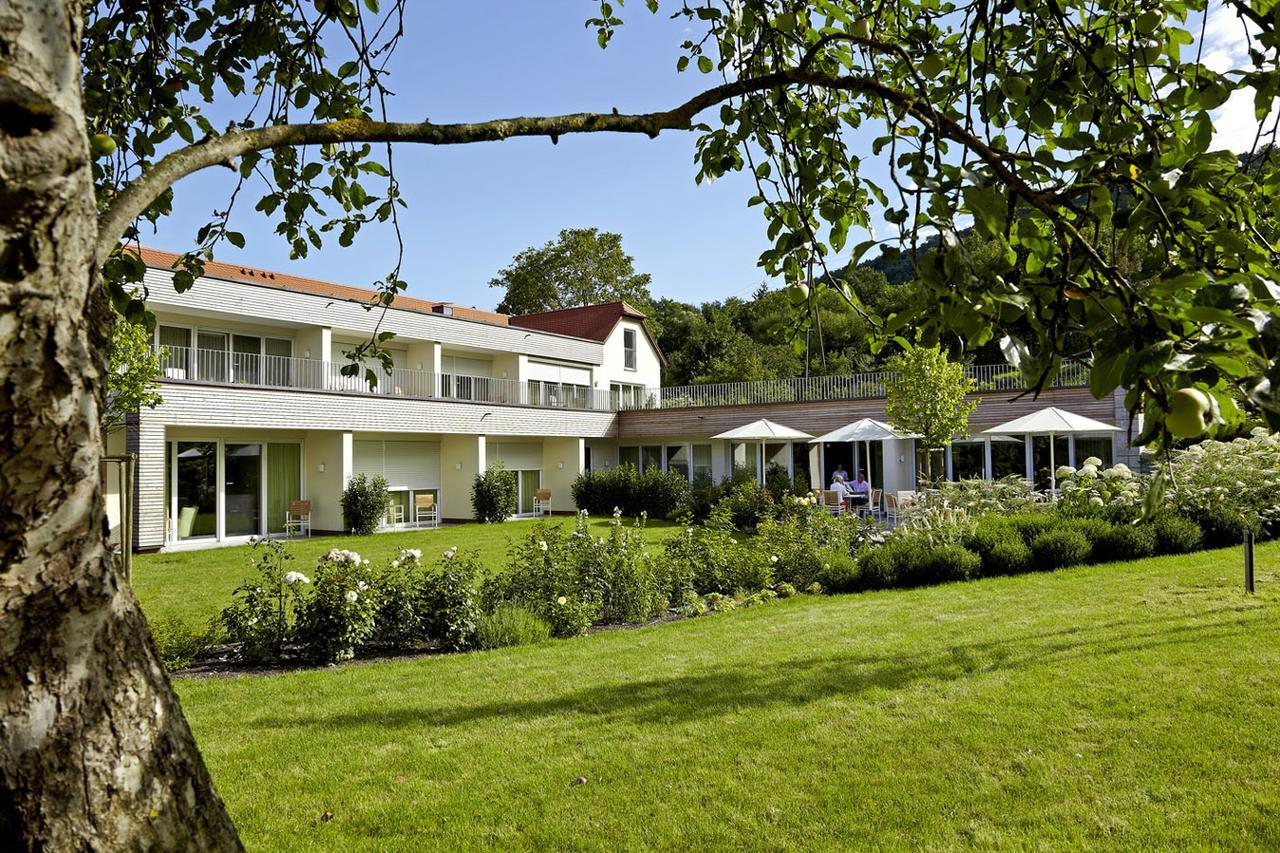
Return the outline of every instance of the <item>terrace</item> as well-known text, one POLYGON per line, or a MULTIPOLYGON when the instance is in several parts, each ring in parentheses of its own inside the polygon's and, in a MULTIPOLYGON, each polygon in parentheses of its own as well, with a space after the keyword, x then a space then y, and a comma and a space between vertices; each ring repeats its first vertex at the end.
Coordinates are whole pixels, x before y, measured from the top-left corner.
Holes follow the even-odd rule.
MULTIPOLYGON (((344 375, 345 362, 179 347, 161 347, 163 381, 315 391, 347 395, 396 396, 410 399, 463 401, 503 405, 593 411, 617 411, 654 408, 675 409, 771 403, 880 399, 886 395, 887 371, 841 376, 819 376, 777 380, 645 388, 643 393, 589 388, 583 385, 520 380, 395 368, 388 375, 377 366, 378 383, 372 388, 363 375, 344 375)), ((976 381, 979 391, 1018 391, 1024 387, 1020 374, 1006 365, 968 365, 965 372, 976 381)), ((1074 363, 1065 365, 1050 387, 1071 388, 1088 386, 1088 367, 1074 363)))

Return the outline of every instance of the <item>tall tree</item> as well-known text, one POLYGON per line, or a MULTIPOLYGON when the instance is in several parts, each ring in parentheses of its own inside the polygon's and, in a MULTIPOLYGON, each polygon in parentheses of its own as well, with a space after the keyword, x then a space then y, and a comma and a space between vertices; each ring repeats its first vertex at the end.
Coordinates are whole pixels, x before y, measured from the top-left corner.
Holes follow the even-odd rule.
MULTIPOLYGON (((999 305, 1049 305, 1029 342, 1010 337, 1003 350, 1039 388, 1054 377, 1061 335, 1077 331, 1098 342, 1091 380, 1098 395, 1125 384, 1130 408, 1148 411, 1146 439, 1163 436, 1164 411, 1175 390, 1198 385, 1233 407, 1228 388, 1280 427, 1280 316, 1274 282, 1280 279, 1274 219, 1280 172, 1272 158, 1238 158, 1214 146, 1211 112, 1237 93, 1258 92, 1258 145, 1274 143, 1278 128, 1264 121, 1279 86, 1280 35, 1271 0, 1223 0, 1210 7, 1239 17, 1249 27, 1248 57, 1226 74, 1199 61, 1190 29, 1211 0, 959 2, 955 0, 720 0, 671 6, 692 29, 676 65, 708 76, 708 86, 687 100, 650 113, 600 112, 442 124, 388 120, 387 61, 405 35, 402 0, 320 0, 304 3, 0 0, 0 389, 0 549, 0 651, 0 836, 27 848, 237 848, 239 842, 209 779, 128 587, 107 551, 98 478, 109 299, 125 314, 143 265, 119 246, 170 211, 174 183, 201 169, 226 167, 230 190, 174 273, 175 286, 189 288, 220 241, 245 244, 228 225, 231 208, 252 177, 266 184, 256 204, 298 256, 322 245, 327 233, 346 246, 368 221, 395 222, 402 201, 390 151, 394 143, 457 144, 573 133, 695 131, 700 181, 749 169, 771 241, 761 266, 798 286, 878 212, 897 226, 908 250, 936 230, 943 250, 916 272, 943 301, 942 310, 901 315, 884 330, 956 331, 977 346, 992 336, 999 305), (1142 287, 1100 251, 1097 239, 1109 225, 1164 249, 1142 287), (955 227, 971 217, 980 235, 998 242, 1006 261, 997 290, 975 280, 955 227), (891 180, 883 188, 866 177, 845 133, 864 124, 879 129, 869 155, 887 157, 891 180), (243 113, 215 127, 203 107, 214 100, 243 113), (1122 188, 1136 203, 1114 204, 1122 188)), ((602 1, 590 23, 604 47, 621 26, 615 3, 602 1)), ((397 257, 377 283, 382 306, 405 287, 397 257)), ((352 353, 352 372, 370 354, 388 358, 379 332, 352 353)), ((857 296, 825 275, 859 311, 857 296)), ((855 246, 855 260, 879 240, 855 246)))
POLYGON ((912 348, 891 358, 886 364, 885 383, 886 396, 885 413, 889 422, 902 431, 919 435, 917 441, 925 447, 925 479, 932 483, 935 478, 934 459, 935 451, 945 448, 954 438, 967 436, 970 415, 977 409, 980 400, 967 398, 976 388, 976 382, 967 375, 963 364, 952 362, 940 346, 912 348))
POLYGON ((592 228, 563 229, 556 240, 522 251, 490 283, 490 287, 502 287, 506 292, 496 310, 510 314, 526 314, 622 300, 645 312, 653 303, 649 292, 650 274, 635 271, 632 257, 623 252, 621 235, 592 228))

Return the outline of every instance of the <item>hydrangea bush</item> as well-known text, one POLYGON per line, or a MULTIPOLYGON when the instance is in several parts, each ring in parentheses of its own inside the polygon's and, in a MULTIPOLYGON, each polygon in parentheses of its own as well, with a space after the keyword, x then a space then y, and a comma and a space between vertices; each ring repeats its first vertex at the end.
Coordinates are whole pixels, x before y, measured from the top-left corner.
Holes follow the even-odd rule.
POLYGON ((1060 490, 1060 497, 1057 503, 1058 509, 1066 514, 1083 515, 1106 515, 1116 521, 1132 521, 1139 516, 1149 488, 1149 479, 1135 473, 1122 462, 1104 469, 1100 459, 1090 456, 1084 460, 1079 468, 1060 466, 1055 473, 1060 490))
POLYGON ((1171 505, 1176 509, 1194 519, 1227 513, 1253 529, 1263 528, 1272 533, 1280 526, 1280 436, 1258 428, 1247 438, 1241 437, 1229 442, 1205 441, 1175 454, 1169 479, 1171 505))

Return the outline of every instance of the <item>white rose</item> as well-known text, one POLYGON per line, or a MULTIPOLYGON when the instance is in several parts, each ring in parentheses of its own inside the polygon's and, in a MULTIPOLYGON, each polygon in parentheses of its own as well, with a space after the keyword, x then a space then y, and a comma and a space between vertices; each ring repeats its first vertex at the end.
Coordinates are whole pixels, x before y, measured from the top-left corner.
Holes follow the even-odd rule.
POLYGON ((291 571, 285 575, 284 579, 285 585, 291 585, 298 583, 309 584, 310 580, 302 573, 295 571, 291 571))
POLYGON ((355 603, 359 597, 356 591, 352 590, 353 591, 348 591, 345 595, 347 601, 351 603, 355 603))

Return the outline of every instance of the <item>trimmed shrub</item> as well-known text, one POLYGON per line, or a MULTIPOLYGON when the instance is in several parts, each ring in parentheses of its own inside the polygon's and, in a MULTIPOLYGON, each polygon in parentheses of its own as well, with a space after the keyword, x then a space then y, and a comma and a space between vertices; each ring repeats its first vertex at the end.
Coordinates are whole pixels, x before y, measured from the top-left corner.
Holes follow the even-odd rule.
POLYGON ((945 544, 931 547, 923 552, 917 568, 917 584, 928 585, 968 579, 977 576, 981 569, 981 557, 960 545, 954 544, 945 544))
POLYGON ((1030 544, 1034 569, 1044 571, 1077 565, 1086 562, 1091 551, 1091 546, 1083 533, 1078 530, 1066 528, 1045 531, 1036 536, 1030 544))
POLYGON ((1156 552, 1160 554, 1181 554, 1198 550, 1203 544, 1203 534, 1199 526, 1189 519, 1174 513, 1166 512, 1158 515, 1150 522, 1155 539, 1156 552))
POLYGON ((298 608, 296 631, 298 639, 310 659, 317 662, 333 663, 351 659, 357 647, 371 638, 374 632, 378 603, 368 562, 352 551, 333 549, 319 560, 309 594, 298 608))
POLYGON ((1134 560, 1152 556, 1156 550, 1156 536, 1153 528, 1149 525, 1118 524, 1113 526, 1095 541, 1092 556, 1094 562, 1113 562, 1134 560))
POLYGON ((485 523, 501 523, 517 512, 517 483, 515 473, 504 469, 500 463, 477 475, 473 483, 472 492, 473 515, 477 521, 485 523))
POLYGON ((471 648, 481 611, 477 581, 481 567, 473 556, 459 554, 454 548, 444 553, 437 569, 426 576, 423 582, 421 596, 427 632, 429 636, 440 641, 447 650, 462 651, 471 648))
POLYGON ((351 478, 341 496, 341 504, 345 526, 352 535, 369 535, 375 531, 386 512, 390 497, 385 479, 376 475, 370 479, 363 473, 351 478))
POLYGON ((571 490, 577 508, 598 516, 608 516, 619 510, 628 517, 644 515, 654 518, 672 518, 687 510, 690 502, 688 480, 677 472, 663 473, 659 468, 650 468, 641 473, 634 466, 624 465, 616 468, 600 469, 583 473, 576 478, 571 490))
POLYGON ((791 598, 797 594, 796 588, 792 585, 786 582, 782 582, 775 585, 774 589, 779 599, 791 598))
POLYGON ((1061 519, 1052 515, 1041 513, 1030 513, 1032 514, 1014 515, 1007 518, 1007 522, 1015 528, 1028 545, 1041 534, 1057 528, 1061 525, 1061 519))
POLYGON ((829 550, 822 552, 822 566, 816 578, 824 590, 830 593, 842 593, 855 592, 862 588, 860 568, 857 561, 850 555, 842 551, 829 550))
POLYGON ((1090 550, 1083 562, 1096 562, 1101 560, 1095 553, 1098 543, 1111 533, 1114 527, 1111 523, 1102 518, 1072 518, 1062 520, 1062 527, 1071 530, 1081 533, 1089 544, 1090 550))
POLYGON ((1010 575, 1028 571, 1031 560, 1031 551, 1016 528, 1005 519, 996 517, 988 517, 980 520, 974 531, 967 536, 963 543, 966 548, 979 556, 981 563, 980 574, 984 576, 1010 575))
POLYGON ((858 562, 859 571, 858 590, 885 589, 908 584, 907 578, 914 575, 920 552, 919 548, 900 540, 890 540, 883 545, 866 550, 859 555, 858 562))
MULTIPOLYGON (((1204 547, 1212 549, 1232 546, 1242 544, 1246 533, 1251 525, 1230 507, 1224 504, 1210 504, 1183 510, 1183 514, 1197 524, 1201 530, 1204 547)), ((1254 532, 1259 532, 1256 526, 1254 532)))
POLYGON ((515 606, 502 606, 490 614, 483 614, 477 618, 474 640, 474 648, 485 650, 505 647, 540 643, 549 639, 551 635, 551 626, 536 615, 521 607, 515 606))

